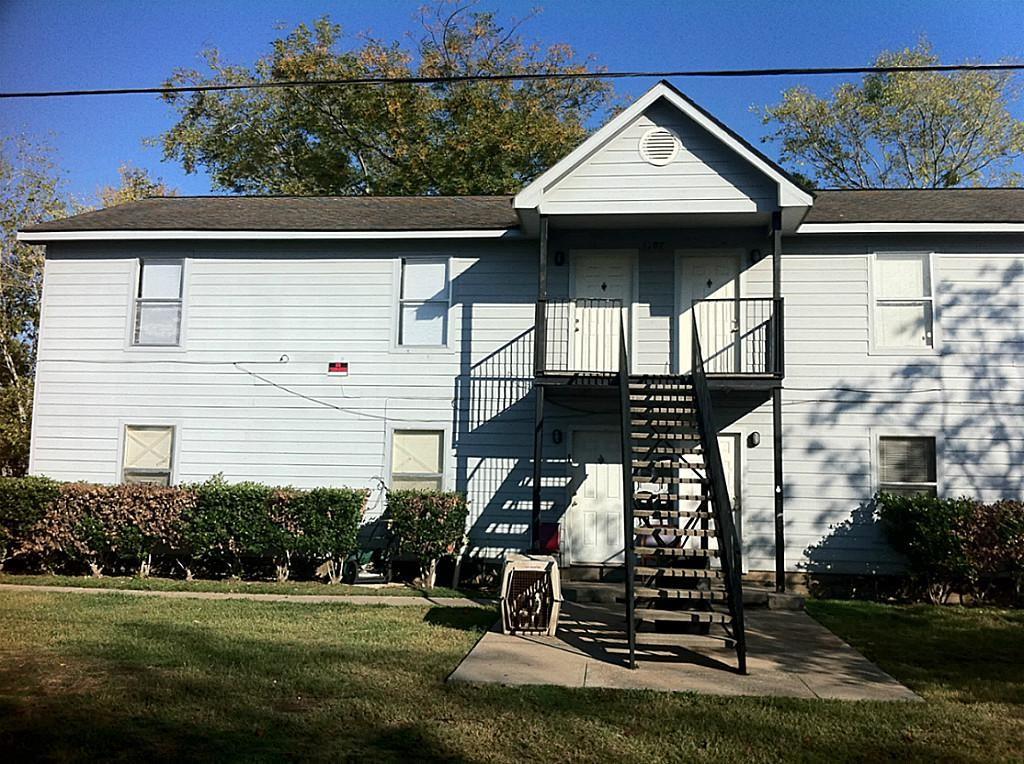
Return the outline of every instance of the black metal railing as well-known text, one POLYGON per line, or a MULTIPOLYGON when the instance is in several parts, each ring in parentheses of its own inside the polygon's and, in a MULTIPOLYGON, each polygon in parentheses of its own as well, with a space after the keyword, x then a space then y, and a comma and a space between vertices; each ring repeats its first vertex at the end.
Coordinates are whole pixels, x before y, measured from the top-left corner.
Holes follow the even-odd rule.
POLYGON ((568 299, 549 299, 539 302, 537 312, 538 324, 536 362, 539 374, 589 373, 614 375, 617 371, 624 340, 623 304, 621 300, 597 298, 572 298, 568 299))
POLYGON ((707 374, 740 375, 744 374, 784 376, 784 319, 782 298, 718 298, 693 301, 691 313, 694 335, 699 337, 703 346, 703 359, 707 374))
POLYGON ((698 328, 694 321, 692 333, 692 381, 696 405, 697 421, 702 447, 704 465, 710 485, 714 519, 717 531, 720 562, 728 593, 732 618, 732 636, 736 644, 739 673, 746 673, 746 653, 742 589, 742 554, 717 437, 718 433, 713 423, 712 404, 698 328))
POLYGON ((634 565, 633 542, 635 533, 634 524, 634 505, 635 499, 632 464, 632 432, 629 378, 629 362, 624 325, 620 325, 620 333, 618 367, 618 383, 620 394, 620 422, 624 515, 624 542, 626 623, 628 651, 628 667, 636 668, 635 653, 636 638, 634 583, 634 565))

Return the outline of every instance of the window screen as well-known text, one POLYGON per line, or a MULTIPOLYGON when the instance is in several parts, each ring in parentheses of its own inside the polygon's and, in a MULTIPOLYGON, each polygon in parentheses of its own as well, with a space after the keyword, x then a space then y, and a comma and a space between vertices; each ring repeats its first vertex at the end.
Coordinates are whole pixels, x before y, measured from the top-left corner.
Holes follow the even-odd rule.
POLYGON ((933 346, 933 304, 928 255, 885 255, 876 255, 873 285, 875 298, 874 311, 874 345, 880 348, 927 348, 933 346))
POLYGON ((884 492, 904 495, 923 493, 935 495, 937 486, 935 439, 931 437, 880 437, 879 442, 879 472, 880 482, 879 489, 884 492))
POLYGON ((399 330, 399 345, 442 346, 447 343, 447 326, 449 302, 448 260, 407 258, 402 260, 399 330))
POLYGON ((391 475, 391 488, 396 490, 411 489, 424 489, 441 490, 443 486, 443 453, 444 435, 442 431, 423 431, 397 430, 393 433, 391 475))
POLYGON ((127 483, 145 483, 163 485, 170 485, 173 454, 174 426, 146 426, 130 425, 125 427, 122 482, 127 483))
POLYGON ((183 261, 158 261, 145 259, 140 262, 138 287, 135 304, 135 324, 133 341, 134 345, 155 346, 177 346, 180 341, 180 330, 182 306, 183 261))

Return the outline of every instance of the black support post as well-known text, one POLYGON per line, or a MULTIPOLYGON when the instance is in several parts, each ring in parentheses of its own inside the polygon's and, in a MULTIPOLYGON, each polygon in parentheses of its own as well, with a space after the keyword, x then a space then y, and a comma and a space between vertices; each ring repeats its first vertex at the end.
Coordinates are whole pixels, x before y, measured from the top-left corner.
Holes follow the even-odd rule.
POLYGON ((544 431, 544 386, 537 383, 537 378, 543 374, 546 360, 547 274, 548 220, 541 216, 538 271, 538 291, 535 315, 534 342, 534 379, 535 413, 531 526, 531 550, 540 552, 541 542, 540 534, 542 503, 541 493, 544 431))
MULTIPOLYGON (((785 592, 785 533, 782 412, 782 383, 781 378, 772 391, 773 450, 774 464, 774 523, 775 545, 775 587, 777 592, 785 592)), ((773 302, 777 310, 780 303, 781 295, 781 275, 782 235, 781 212, 774 212, 772 218, 773 254, 773 302)), ((782 340, 785 334, 781 325, 775 336, 782 340)), ((774 318, 780 321, 784 320, 781 313, 774 318)), ((780 346, 777 351, 780 355, 785 350, 780 346)))

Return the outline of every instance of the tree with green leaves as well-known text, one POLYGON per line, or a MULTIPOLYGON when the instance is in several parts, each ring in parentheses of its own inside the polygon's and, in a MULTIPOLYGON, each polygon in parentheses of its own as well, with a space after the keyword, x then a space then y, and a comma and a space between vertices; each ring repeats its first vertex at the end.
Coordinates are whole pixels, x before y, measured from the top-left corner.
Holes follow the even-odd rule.
MULTIPOLYGON (((164 99, 176 109, 178 122, 161 137, 165 158, 180 160, 188 173, 205 166, 217 187, 234 192, 338 195, 485 194, 513 192, 585 140, 589 118, 613 105, 610 85, 600 80, 565 79, 528 81, 467 81, 426 85, 406 84, 301 87, 167 94, 164 99)), ((303 24, 273 43, 270 51, 251 66, 228 65, 215 48, 204 52, 208 71, 177 70, 168 85, 196 85, 348 78, 447 77, 543 72, 578 73, 588 69, 567 44, 544 48, 522 40, 519 21, 504 27, 492 13, 476 11, 472 5, 443 1, 421 14, 422 34, 411 46, 365 37, 356 45, 343 45, 342 30, 325 16, 310 26, 303 24)))
POLYGON ((43 248, 16 241, 18 228, 69 214, 71 207, 63 188, 63 181, 53 162, 51 149, 22 137, 2 139, 0 143, 0 475, 21 475, 27 467, 39 309, 42 288, 43 248))
MULTIPOLYGON (((802 85, 785 91, 780 103, 762 109, 763 122, 774 130, 765 140, 780 143, 782 160, 817 186, 847 188, 933 188, 1016 185, 1021 181, 1014 164, 1024 153, 1024 122, 1015 118, 1008 106, 1019 97, 1019 90, 1009 72, 959 71, 955 72, 884 72, 867 74, 859 84, 843 83, 823 99, 802 85)), ((881 53, 874 62, 879 67, 939 64, 939 58, 924 39, 915 48, 881 53)))
POLYGON ((177 191, 165 184, 161 178, 152 178, 147 170, 135 166, 129 163, 124 163, 118 169, 120 185, 110 185, 100 188, 97 195, 101 207, 109 207, 150 197, 163 196, 177 196, 177 191))

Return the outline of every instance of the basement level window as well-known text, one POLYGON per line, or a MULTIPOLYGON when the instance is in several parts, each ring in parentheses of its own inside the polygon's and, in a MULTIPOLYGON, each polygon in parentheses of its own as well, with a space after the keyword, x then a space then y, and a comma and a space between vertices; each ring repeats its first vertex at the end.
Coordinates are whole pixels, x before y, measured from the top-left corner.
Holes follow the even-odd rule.
POLYGON ((437 430, 394 430, 392 440, 391 489, 396 490, 420 489, 435 490, 443 490, 443 462, 444 432, 437 430))
POLYGON ((937 492, 936 450, 934 437, 898 437, 884 436, 879 438, 879 491, 900 495, 925 494, 935 496, 937 492))
POLYGON ((122 482, 129 484, 150 484, 168 486, 171 481, 175 427, 171 426, 135 425, 127 425, 124 434, 124 448, 122 482))
POLYGON ((139 261, 139 275, 135 303, 133 346, 176 346, 180 345, 184 262, 180 260, 158 260, 146 258, 139 261))

